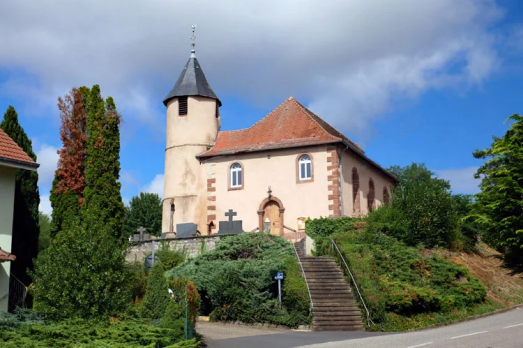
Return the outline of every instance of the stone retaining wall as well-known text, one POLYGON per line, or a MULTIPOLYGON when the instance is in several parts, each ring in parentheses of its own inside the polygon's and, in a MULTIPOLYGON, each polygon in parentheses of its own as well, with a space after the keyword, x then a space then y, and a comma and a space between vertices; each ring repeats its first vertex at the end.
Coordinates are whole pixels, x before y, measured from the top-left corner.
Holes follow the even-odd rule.
MULTIPOLYGON (((203 236, 179 239, 159 240, 155 240, 155 250, 159 249, 161 243, 166 243, 169 245, 169 249, 181 251, 185 249, 188 256, 195 257, 203 250, 214 250, 216 241, 220 240, 221 236, 214 235, 210 236, 203 236)), ((136 245, 130 246, 127 250, 126 261, 130 263, 138 262, 142 262, 146 256, 152 253, 152 241, 145 241, 136 245)))

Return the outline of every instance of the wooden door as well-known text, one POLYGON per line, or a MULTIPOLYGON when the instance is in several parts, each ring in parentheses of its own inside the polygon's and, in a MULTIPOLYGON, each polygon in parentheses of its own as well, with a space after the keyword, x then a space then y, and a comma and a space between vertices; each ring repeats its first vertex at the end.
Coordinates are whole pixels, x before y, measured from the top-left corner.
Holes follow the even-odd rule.
POLYGON ((270 233, 274 235, 280 235, 280 215, 279 208, 278 204, 272 201, 268 203, 267 204, 264 209, 264 222, 268 218, 270 222, 271 226, 270 229, 270 233))

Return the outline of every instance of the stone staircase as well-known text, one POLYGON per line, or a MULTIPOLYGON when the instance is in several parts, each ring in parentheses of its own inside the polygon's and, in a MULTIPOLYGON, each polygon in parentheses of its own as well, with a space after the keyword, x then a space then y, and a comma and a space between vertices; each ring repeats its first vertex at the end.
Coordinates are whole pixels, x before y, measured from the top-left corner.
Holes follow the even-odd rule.
POLYGON ((299 250, 298 242, 296 246, 304 270, 311 294, 313 305, 313 331, 364 331, 360 310, 354 298, 351 290, 349 284, 345 281, 343 273, 336 263, 333 258, 304 256, 303 249, 299 250))

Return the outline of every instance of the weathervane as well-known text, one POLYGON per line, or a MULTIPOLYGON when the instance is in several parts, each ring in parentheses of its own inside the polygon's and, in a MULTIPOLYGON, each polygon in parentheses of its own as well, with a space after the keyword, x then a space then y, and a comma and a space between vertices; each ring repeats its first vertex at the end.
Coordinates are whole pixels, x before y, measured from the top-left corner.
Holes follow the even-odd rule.
POLYGON ((195 52, 195 40, 196 38, 195 33, 196 25, 193 25, 191 26, 192 30, 192 34, 191 38, 190 38, 192 42, 191 45, 192 46, 191 53, 194 54, 195 52))

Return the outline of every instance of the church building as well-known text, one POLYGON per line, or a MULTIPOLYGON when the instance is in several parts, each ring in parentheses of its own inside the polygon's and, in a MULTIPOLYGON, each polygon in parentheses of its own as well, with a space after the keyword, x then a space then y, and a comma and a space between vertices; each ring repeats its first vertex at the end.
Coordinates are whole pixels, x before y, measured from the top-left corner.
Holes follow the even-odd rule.
POLYGON ((164 191, 162 232, 176 232, 176 225, 180 223, 196 223, 201 236, 218 233, 218 222, 227 220, 225 213, 231 209, 237 213, 234 220, 242 220, 244 231, 264 231, 290 239, 302 238, 306 218, 353 216, 364 215, 381 204, 386 203, 391 189, 398 182, 394 176, 369 158, 360 147, 292 97, 284 101, 271 112, 249 128, 230 131, 221 131, 220 100, 211 88, 195 55, 193 47, 191 55, 175 85, 163 102, 167 109, 167 131, 165 157, 164 191))

